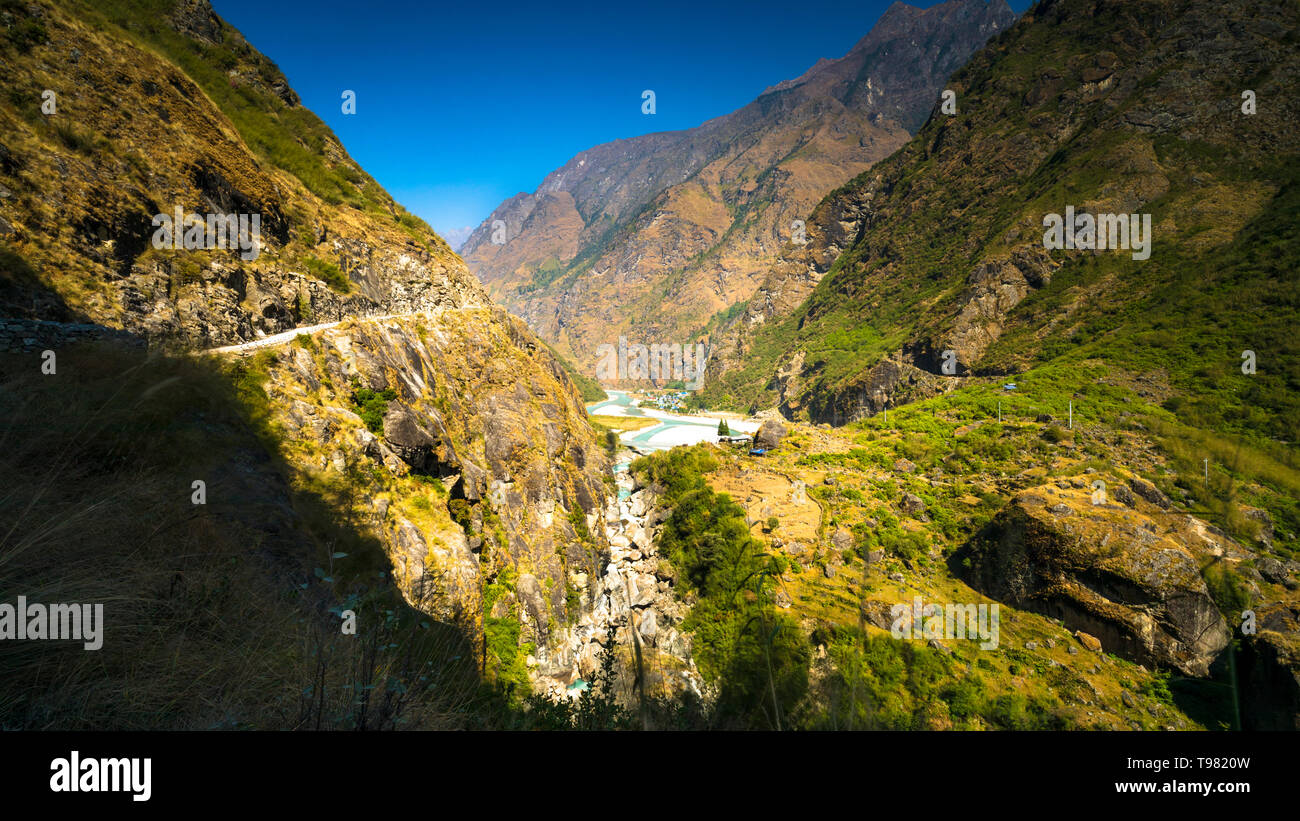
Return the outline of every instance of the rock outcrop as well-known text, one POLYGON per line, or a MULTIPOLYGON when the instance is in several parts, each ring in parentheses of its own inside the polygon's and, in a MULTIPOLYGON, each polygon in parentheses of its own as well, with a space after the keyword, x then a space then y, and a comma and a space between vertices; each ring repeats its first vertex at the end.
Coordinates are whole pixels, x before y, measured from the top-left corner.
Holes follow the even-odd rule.
POLYGON ((485 292, 443 240, 400 206, 352 160, 326 125, 303 107, 278 69, 213 12, 206 0, 179 3, 171 16, 129 34, 110 23, 101 27, 61 4, 17 7, 6 15, 36 14, 50 39, 20 56, 5 56, 6 89, 21 105, 0 110, 0 316, 104 325, 168 347, 207 349, 352 316, 385 315, 488 303, 485 292), (168 56, 201 52, 228 70, 191 76, 168 56), (216 215, 246 218, 244 242, 233 228, 217 230, 216 215), (40 114, 43 89, 58 88, 56 111, 40 114), (172 221, 179 209, 184 223, 162 238, 160 216, 172 221), (205 222, 198 241, 189 240, 191 215, 205 222))
POLYGON ((1049 495, 1031 490, 1019 493, 965 550, 970 583, 987 596, 1064 621, 1065 626, 1094 636, 1106 650, 1141 663, 1173 667, 1188 675, 1204 676, 1231 638, 1228 628, 1203 579, 1198 560, 1233 547, 1192 517, 1172 522, 1148 514, 1092 505, 1084 489, 1049 495))
MULTIPOLYGON (((582 401, 558 362, 519 322, 498 309, 452 309, 383 320, 350 320, 281 349, 253 354, 254 367, 264 368, 272 420, 286 433, 285 457, 303 482, 343 482, 355 489, 354 513, 368 523, 390 555, 396 579, 413 605, 477 633, 485 618, 483 588, 501 579, 514 580, 492 603, 499 613, 513 614, 524 627, 522 642, 546 648, 556 630, 580 617, 565 593, 571 574, 596 574, 605 545, 602 521, 608 462, 586 421, 582 401), (378 433, 367 427, 367 416, 380 422, 378 433)), ((598 606, 595 601, 578 601, 579 610, 598 606)))
POLYGON ((1256 622, 1254 634, 1245 636, 1236 664, 1242 728, 1250 730, 1300 730, 1300 605, 1275 603, 1255 610, 1256 622))
POLYGON ((786 426, 773 419, 767 419, 761 425, 754 438, 755 448, 774 449, 786 435, 786 426))

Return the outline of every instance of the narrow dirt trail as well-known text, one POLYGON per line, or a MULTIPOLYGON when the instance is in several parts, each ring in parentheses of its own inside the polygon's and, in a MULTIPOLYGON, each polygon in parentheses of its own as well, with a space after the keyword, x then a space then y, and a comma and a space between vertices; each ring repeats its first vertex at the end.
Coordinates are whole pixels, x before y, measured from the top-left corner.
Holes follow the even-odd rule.
POLYGON ((427 312, 408 313, 374 316, 366 316, 348 317, 344 319, 315 325, 299 327, 255 340, 234 345, 223 346, 204 350, 200 352, 207 354, 234 353, 282 344, 289 342, 301 334, 311 334, 334 327, 349 319, 355 319, 367 321, 376 321, 411 316, 428 316, 427 312))

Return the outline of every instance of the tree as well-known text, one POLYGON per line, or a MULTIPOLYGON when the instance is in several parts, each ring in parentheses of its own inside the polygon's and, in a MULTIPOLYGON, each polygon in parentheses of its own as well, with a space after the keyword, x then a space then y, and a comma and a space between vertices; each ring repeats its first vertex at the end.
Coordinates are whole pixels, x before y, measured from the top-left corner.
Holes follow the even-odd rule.
POLYGON ((717 432, 719 436, 729 436, 731 435, 729 427, 725 419, 720 420, 717 432))

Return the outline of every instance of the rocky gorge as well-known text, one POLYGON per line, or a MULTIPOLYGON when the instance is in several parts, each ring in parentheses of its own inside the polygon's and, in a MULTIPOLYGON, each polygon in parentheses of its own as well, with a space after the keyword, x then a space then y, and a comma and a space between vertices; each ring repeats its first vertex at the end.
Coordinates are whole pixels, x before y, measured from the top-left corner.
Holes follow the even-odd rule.
POLYGON ((614 467, 617 495, 605 499, 605 533, 610 547, 600 574, 593 578, 578 573, 571 579, 593 606, 579 617, 576 624, 560 633, 529 662, 537 690, 555 695, 576 696, 582 683, 590 680, 600 664, 600 653, 616 652, 620 671, 646 693, 678 698, 687 692, 700 699, 708 692, 691 657, 691 638, 679 628, 688 608, 674 591, 675 572, 655 546, 657 530, 669 512, 658 506, 653 488, 640 486, 628 470, 626 451, 614 467), (607 646, 612 634, 615 646, 607 646))

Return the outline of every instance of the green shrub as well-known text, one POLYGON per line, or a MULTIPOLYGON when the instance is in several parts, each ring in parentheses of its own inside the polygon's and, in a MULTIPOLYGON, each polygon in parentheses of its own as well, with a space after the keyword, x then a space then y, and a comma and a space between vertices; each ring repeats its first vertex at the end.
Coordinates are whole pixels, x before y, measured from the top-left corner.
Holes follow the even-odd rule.
POLYGON ((391 387, 378 393, 368 388, 355 388, 351 396, 353 408, 370 431, 378 435, 383 433, 383 419, 387 412, 389 402, 397 398, 396 392, 391 387))
POLYGON ((324 282, 333 290, 339 293, 346 294, 352 289, 352 282, 335 264, 309 256, 302 260, 303 265, 311 275, 324 282))

